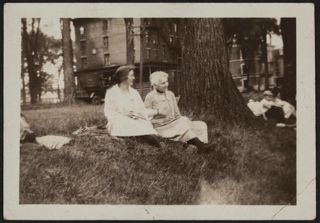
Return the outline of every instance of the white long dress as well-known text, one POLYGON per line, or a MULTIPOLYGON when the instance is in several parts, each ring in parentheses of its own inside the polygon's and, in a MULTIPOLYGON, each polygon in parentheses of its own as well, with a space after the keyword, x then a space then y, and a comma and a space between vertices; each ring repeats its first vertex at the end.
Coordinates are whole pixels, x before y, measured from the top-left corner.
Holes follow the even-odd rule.
POLYGON ((107 90, 105 98, 104 113, 108 121, 107 126, 108 133, 112 136, 118 136, 122 137, 131 136, 137 136, 146 135, 157 134, 157 131, 153 128, 152 124, 148 118, 146 109, 142 100, 137 90, 130 87, 128 94, 124 94, 120 89, 118 85, 114 85, 114 86, 107 90), (132 111, 139 115, 142 118, 135 119, 131 118, 125 115, 132 111))

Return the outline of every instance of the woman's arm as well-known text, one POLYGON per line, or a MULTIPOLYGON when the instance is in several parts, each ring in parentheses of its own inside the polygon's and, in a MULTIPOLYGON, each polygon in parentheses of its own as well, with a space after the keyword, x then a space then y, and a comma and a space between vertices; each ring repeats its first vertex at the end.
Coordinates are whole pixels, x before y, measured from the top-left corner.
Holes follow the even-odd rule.
POLYGON ((105 96, 104 109, 104 113, 105 117, 109 120, 120 117, 127 116, 126 114, 122 114, 117 106, 115 99, 116 98, 116 94, 110 89, 108 90, 107 91, 105 96))
POLYGON ((104 104, 104 114, 107 119, 111 119, 113 116, 115 112, 114 110, 115 108, 114 102, 112 98, 112 94, 111 90, 107 90, 105 97, 104 104))
POLYGON ((173 92, 170 91, 172 99, 174 103, 174 108, 175 118, 177 118, 181 117, 180 109, 179 109, 178 105, 177 100, 173 92))
POLYGON ((152 104, 152 96, 151 94, 147 94, 144 102, 144 105, 147 111, 147 115, 152 118, 154 116, 159 114, 159 110, 157 109, 153 109, 152 104))

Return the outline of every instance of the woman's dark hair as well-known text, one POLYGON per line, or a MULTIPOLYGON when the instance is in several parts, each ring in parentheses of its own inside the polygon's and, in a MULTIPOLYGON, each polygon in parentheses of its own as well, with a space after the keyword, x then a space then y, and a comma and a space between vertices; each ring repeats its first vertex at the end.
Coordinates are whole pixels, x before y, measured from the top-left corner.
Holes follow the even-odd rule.
POLYGON ((124 81, 128 79, 128 75, 130 71, 135 69, 135 66, 131 65, 123 65, 125 66, 121 66, 116 70, 114 75, 113 76, 113 81, 112 79, 113 84, 119 84, 124 81))
POLYGON ((269 89, 272 93, 274 97, 277 97, 279 95, 280 91, 281 90, 277 87, 274 87, 269 89))

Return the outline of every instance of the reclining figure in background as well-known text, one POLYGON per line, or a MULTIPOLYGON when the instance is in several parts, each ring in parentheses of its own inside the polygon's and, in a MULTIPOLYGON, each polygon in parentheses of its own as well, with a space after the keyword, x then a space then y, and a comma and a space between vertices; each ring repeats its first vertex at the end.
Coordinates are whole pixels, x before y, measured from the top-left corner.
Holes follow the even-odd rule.
POLYGON ((251 100, 249 100, 248 106, 254 114, 256 116, 263 116, 264 120, 272 119, 277 121, 277 127, 281 127, 290 126, 289 123, 289 119, 296 118, 296 114, 295 107, 289 103, 280 99, 279 96, 279 91, 276 87, 271 89, 265 90, 263 94, 264 98, 259 102, 251 100))

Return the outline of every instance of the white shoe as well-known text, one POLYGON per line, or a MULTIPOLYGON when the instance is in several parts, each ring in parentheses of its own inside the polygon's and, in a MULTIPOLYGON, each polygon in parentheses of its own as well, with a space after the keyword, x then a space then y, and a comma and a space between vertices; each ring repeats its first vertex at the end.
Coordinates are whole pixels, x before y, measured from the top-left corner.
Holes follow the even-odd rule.
POLYGON ((277 122, 276 127, 286 127, 286 124, 282 123, 278 123, 277 122))

